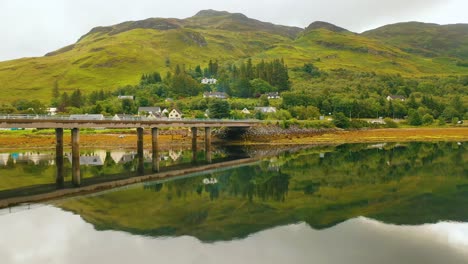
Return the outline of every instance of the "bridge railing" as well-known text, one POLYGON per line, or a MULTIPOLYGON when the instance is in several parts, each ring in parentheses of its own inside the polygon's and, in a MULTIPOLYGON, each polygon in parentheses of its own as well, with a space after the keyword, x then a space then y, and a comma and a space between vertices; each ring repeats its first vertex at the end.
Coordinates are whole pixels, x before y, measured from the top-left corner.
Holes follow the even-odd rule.
POLYGON ((167 117, 154 118, 150 118, 142 116, 126 116, 122 118, 117 118, 114 116, 105 116, 101 117, 82 115, 77 116, 71 115, 44 115, 22 114, 0 114, 0 120, 46 120, 57 121, 64 120, 87 121, 102 121, 100 120, 109 121, 169 121, 194 122, 234 122, 232 123, 240 122, 261 122, 256 119, 211 119, 209 118, 205 119, 185 118, 175 119, 171 119, 167 117))

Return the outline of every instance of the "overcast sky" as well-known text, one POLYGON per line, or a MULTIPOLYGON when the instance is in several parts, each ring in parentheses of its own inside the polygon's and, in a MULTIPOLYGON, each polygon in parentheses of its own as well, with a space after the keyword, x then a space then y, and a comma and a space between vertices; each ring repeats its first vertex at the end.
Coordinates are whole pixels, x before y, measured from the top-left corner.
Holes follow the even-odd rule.
POLYGON ((329 22, 356 32, 360 32, 390 23, 413 21, 432 22, 441 24, 462 23, 468 23, 468 0, 267 0, 241 0, 231 1, 209 0, 181 0, 173 1, 151 0, 45 0, 38 1, 30 0, 0 0, 0 61, 23 57, 42 56, 46 53, 73 43, 81 36, 89 31, 92 27, 110 25, 130 20, 139 20, 151 17, 169 17, 184 18, 192 16, 201 9, 211 9, 245 13, 249 17, 277 24, 304 27, 314 21, 320 20, 329 22))

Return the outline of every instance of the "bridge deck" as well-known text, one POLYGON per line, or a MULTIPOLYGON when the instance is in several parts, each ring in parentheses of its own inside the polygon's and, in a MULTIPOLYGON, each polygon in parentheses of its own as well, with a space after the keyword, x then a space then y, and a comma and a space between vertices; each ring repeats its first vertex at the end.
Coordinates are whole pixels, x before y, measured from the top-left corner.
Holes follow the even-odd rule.
POLYGON ((136 118, 132 120, 113 120, 109 119, 99 120, 71 120, 67 117, 41 118, 34 116, 26 117, 0 116, 0 128, 139 128, 151 128, 156 127, 160 128, 169 127, 249 127, 259 125, 259 120, 229 120, 207 119, 165 119, 143 120, 136 118))

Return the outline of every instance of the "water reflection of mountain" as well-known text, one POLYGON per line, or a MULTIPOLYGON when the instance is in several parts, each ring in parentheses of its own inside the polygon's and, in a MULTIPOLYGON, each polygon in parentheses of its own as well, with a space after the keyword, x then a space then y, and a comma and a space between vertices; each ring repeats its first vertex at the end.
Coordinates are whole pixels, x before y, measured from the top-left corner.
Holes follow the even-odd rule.
POLYGON ((146 183, 143 187, 132 188, 95 197, 71 200, 58 204, 64 209, 76 212, 100 230, 123 230, 131 233, 155 236, 172 236, 191 235, 205 241, 230 240, 276 226, 304 221, 314 228, 326 228, 355 217, 364 216, 395 224, 414 224, 433 223, 441 220, 468 221, 468 211, 463 209, 468 202, 468 154, 465 147, 450 143, 408 143, 399 145, 391 144, 371 148, 367 145, 345 145, 334 148, 327 147, 315 148, 297 152, 280 154, 277 158, 269 158, 258 165, 231 169, 227 171, 169 182, 146 183), (205 178, 217 180, 215 184, 204 184, 205 178))

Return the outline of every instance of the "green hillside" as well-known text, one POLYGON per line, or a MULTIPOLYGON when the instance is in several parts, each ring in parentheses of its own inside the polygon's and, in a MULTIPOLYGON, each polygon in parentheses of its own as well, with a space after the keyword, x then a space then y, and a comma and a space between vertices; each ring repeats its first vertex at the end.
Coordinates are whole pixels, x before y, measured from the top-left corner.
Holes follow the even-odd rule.
POLYGON ((382 40, 387 43, 401 47, 406 52, 420 55, 428 57, 444 57, 442 56, 456 57, 464 60, 468 60, 468 24, 463 24, 443 25, 415 22, 407 22, 388 25, 372 30, 363 33, 364 36, 382 40))
MULTIPOLYGON (((404 51, 391 43, 385 44, 379 40, 368 38, 369 33, 364 36, 355 34, 346 30, 324 22, 314 22, 305 31, 299 28, 275 25, 248 18, 241 14, 206 10, 186 19, 174 19, 152 18, 140 21, 131 21, 108 27, 96 27, 74 44, 50 53, 43 57, 29 58, 0 62, 0 103, 11 102, 16 99, 37 99, 49 103, 53 86, 58 85, 61 92, 72 91, 78 88, 86 93, 103 89, 112 92, 118 87, 137 84, 142 74, 157 71, 164 76, 166 72, 173 71, 177 64, 184 65, 188 68, 193 68, 197 65, 207 65, 210 59, 217 60, 221 65, 236 62, 247 58, 262 59, 283 58, 286 64, 291 67, 301 66, 305 63, 313 63, 322 69, 327 70, 342 68, 350 70, 381 73, 397 73, 407 76, 462 74, 468 72, 466 67, 457 66, 458 58, 429 58, 404 51)), ((295 75, 290 80, 295 83, 295 75)))

